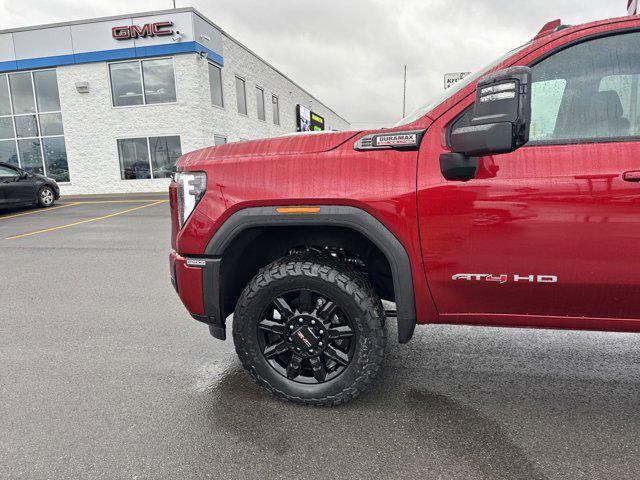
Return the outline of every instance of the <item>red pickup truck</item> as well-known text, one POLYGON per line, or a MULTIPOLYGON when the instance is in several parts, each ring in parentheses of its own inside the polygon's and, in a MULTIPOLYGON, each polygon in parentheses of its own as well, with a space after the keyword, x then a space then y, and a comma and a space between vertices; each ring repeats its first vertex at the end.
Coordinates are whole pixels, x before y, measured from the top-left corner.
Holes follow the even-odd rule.
POLYGON ((395 318, 399 343, 409 342, 417 324, 454 324, 616 331, 640 331, 640 18, 626 17, 569 27, 550 21, 535 38, 433 99, 392 128, 384 130, 303 135, 222 145, 191 152, 180 158, 170 189, 172 220, 171 276, 182 302, 194 318, 208 325, 214 338, 226 339, 226 320, 233 313, 233 338, 242 364, 258 382, 279 397, 305 404, 336 405, 353 399, 371 383, 383 360, 386 339, 385 320, 395 318))

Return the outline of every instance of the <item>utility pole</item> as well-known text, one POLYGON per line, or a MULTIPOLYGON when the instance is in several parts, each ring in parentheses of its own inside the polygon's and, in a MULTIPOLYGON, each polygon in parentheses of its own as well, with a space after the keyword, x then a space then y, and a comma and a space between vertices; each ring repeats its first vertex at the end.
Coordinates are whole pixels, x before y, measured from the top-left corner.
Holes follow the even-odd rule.
POLYGON ((173 0, 173 9, 176 9, 176 0, 173 0))
POLYGON ((406 93, 407 73, 407 67, 405 64, 404 69, 404 76, 403 97, 403 102, 402 117, 403 119, 406 115, 406 93))

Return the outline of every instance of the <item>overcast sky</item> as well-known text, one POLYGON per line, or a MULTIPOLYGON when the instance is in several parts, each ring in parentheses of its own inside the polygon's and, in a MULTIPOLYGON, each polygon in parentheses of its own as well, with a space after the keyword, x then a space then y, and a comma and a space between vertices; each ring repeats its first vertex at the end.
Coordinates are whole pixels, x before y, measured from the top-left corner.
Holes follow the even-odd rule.
MULTIPOLYGON (((626 14, 626 0, 589 0, 570 2, 551 0, 512 1, 506 0, 318 0, 176 0, 178 7, 193 6, 233 36, 281 70, 350 121, 355 129, 366 126, 388 126, 400 119, 402 111, 402 72, 404 64, 408 66, 407 112, 423 104, 435 93, 443 89, 443 74, 447 72, 474 71, 511 49, 530 40, 546 21, 561 18, 564 23, 573 24, 626 14)), ((173 7, 171 0, 0 0, 0 29, 161 9, 173 7)))

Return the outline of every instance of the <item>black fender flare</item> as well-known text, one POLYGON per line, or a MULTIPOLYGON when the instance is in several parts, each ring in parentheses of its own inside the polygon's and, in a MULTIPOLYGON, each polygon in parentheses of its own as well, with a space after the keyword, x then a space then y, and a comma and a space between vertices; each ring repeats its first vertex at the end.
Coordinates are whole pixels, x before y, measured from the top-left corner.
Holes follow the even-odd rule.
POLYGON ((222 257, 226 249, 238 234, 247 229, 255 227, 265 227, 319 225, 334 226, 350 228, 362 234, 378 247, 386 257, 391 268, 396 304, 399 343, 406 343, 411 339, 416 325, 416 315, 413 283, 409 256, 400 241, 376 218, 362 209, 350 206, 330 205, 312 205, 319 208, 318 213, 278 213, 277 208, 291 208, 274 206, 245 208, 234 213, 223 223, 213 236, 206 247, 205 254, 209 257, 222 257))

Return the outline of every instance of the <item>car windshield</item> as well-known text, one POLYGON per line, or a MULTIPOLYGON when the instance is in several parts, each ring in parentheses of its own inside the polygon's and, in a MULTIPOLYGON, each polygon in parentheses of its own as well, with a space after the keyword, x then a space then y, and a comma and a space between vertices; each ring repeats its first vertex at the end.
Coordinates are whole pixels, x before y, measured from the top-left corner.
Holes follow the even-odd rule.
POLYGON ((414 111, 394 125, 395 127, 411 123, 419 119, 449 98, 457 93, 495 67, 528 45, 528 43, 510 51, 482 69, 458 82, 453 86, 441 92, 431 99, 428 103, 414 111))

